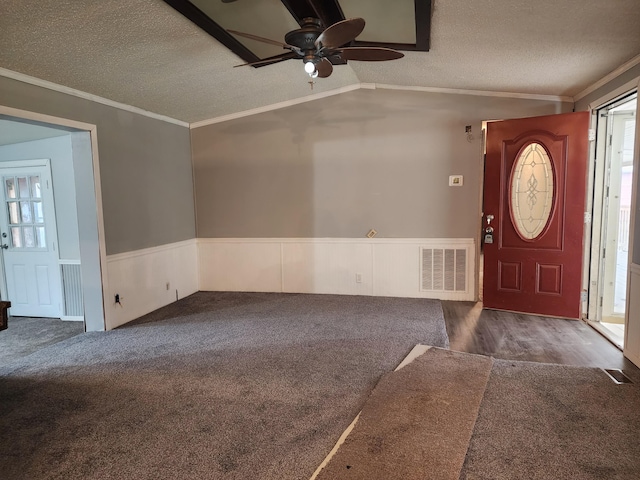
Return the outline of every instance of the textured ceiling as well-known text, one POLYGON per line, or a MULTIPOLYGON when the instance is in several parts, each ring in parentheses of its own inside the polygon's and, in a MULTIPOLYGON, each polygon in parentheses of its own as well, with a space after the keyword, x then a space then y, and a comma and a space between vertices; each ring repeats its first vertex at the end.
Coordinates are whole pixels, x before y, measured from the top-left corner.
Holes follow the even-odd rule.
MULTIPOLYGON (((368 83, 573 96, 640 53, 640 0, 475 0, 434 0, 430 52, 406 52, 406 58, 390 62, 356 62, 336 67, 331 77, 318 80, 312 92, 300 61, 292 60, 257 69, 249 67, 232 68, 240 62, 238 57, 160 0, 86 0, 1 0, 0 7, 0 67, 188 122, 195 122, 360 83, 368 83)), ((380 18, 370 18, 371 23, 380 22, 380 18)))

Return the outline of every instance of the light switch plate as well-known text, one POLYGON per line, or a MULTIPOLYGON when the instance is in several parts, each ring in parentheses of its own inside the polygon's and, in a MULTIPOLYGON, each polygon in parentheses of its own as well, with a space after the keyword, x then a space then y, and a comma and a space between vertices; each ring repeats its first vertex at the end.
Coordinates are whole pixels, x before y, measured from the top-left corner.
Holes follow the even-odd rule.
POLYGON ((449 178, 449 186, 463 186, 463 176, 461 175, 450 175, 449 178))

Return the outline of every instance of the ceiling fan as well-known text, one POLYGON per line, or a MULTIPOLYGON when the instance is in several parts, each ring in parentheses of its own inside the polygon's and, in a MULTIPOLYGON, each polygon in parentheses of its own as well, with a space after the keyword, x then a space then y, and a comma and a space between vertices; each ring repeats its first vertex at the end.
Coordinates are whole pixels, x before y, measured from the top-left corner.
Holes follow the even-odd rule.
POLYGON ((279 46, 289 51, 282 54, 237 66, 268 64, 293 59, 303 59, 305 72, 312 78, 318 77, 323 78, 329 77, 333 71, 333 63, 345 60, 370 61, 384 61, 402 58, 404 54, 393 49, 380 47, 352 47, 344 46, 354 40, 364 30, 365 22, 363 18, 356 18, 340 21, 326 28, 322 28, 322 22, 315 18, 304 18, 301 23, 301 28, 288 32, 283 39, 285 43, 234 30, 227 30, 232 34, 269 44, 279 46))

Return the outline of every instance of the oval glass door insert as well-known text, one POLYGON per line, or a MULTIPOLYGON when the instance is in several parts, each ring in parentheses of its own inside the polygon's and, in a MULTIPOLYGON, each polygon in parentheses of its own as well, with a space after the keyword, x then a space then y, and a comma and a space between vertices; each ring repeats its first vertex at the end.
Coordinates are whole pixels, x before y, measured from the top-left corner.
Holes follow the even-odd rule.
POLYGON ((547 152, 541 144, 535 142, 526 146, 521 152, 514 165, 510 189, 510 207, 511 217, 518 233, 523 239, 532 240, 538 237, 544 230, 549 220, 552 211, 554 196, 554 176, 552 164, 547 152))

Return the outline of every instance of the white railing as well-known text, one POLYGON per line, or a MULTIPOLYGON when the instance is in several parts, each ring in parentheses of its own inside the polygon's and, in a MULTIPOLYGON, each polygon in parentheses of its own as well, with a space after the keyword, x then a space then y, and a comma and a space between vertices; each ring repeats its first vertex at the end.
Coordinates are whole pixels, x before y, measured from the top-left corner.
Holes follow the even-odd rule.
POLYGON ((630 206, 621 206, 619 217, 618 245, 618 250, 624 252, 628 251, 629 240, 630 218, 630 206))

